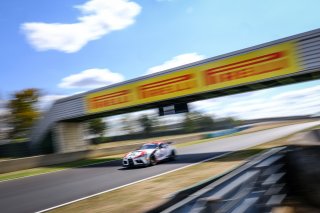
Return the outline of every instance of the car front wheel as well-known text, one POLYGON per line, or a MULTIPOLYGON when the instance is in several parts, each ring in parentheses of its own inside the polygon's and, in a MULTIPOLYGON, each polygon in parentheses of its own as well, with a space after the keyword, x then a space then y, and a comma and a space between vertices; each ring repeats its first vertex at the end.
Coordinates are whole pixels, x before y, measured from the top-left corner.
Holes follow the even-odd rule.
POLYGON ((156 162, 155 156, 150 156, 149 162, 149 166, 153 166, 156 165, 157 161, 156 162))

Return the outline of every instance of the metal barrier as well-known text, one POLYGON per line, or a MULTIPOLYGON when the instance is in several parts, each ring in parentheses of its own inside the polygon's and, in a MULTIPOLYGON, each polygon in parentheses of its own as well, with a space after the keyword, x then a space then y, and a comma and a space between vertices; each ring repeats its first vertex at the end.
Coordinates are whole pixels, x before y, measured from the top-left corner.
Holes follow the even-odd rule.
POLYGON ((191 194, 173 205, 169 200, 170 205, 160 211, 166 213, 172 212, 177 213, 188 212, 197 213, 218 212, 222 213, 241 212, 268 212, 275 206, 280 205, 286 196, 285 172, 283 159, 285 155, 282 153, 286 152, 286 147, 278 147, 270 150, 256 157, 247 163, 222 177, 203 188, 191 194))

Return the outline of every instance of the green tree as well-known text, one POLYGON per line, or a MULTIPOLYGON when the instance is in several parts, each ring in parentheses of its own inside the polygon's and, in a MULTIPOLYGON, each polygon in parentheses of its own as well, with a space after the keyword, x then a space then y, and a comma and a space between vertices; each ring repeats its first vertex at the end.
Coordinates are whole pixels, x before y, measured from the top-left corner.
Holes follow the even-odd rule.
POLYGON ((139 121, 141 127, 143 128, 143 132, 148 135, 149 134, 152 132, 153 128, 153 121, 150 117, 146 115, 142 115, 138 120, 138 123, 139 121))
POLYGON ((242 125, 243 123, 243 121, 235 119, 236 118, 230 117, 227 117, 219 119, 219 121, 217 121, 217 126, 219 126, 219 128, 234 128, 235 126, 242 125))
POLYGON ((130 116, 126 115, 128 116, 124 116, 121 120, 122 126, 122 130, 124 131, 128 134, 132 134, 134 131, 134 123, 130 116))
POLYGON ((90 133, 95 135, 99 135, 99 136, 101 139, 104 135, 108 127, 106 122, 105 122, 100 118, 95 118, 97 119, 93 119, 89 121, 89 124, 88 128, 90 133))
POLYGON ((185 117, 182 123, 182 126, 185 132, 189 132, 200 131, 208 130, 212 129, 215 123, 213 118, 212 117, 207 115, 203 115, 202 113, 196 111, 194 112, 190 112, 185 114, 185 117))
POLYGON ((40 90, 32 88, 30 89, 25 89, 17 92, 13 94, 11 99, 9 101, 7 107, 9 111, 10 123, 12 130, 10 133, 10 137, 14 139, 27 138, 29 134, 30 129, 39 116, 39 112, 36 106, 39 100, 40 94, 40 90))
POLYGON ((203 130, 209 130, 213 128, 214 126, 214 120, 211 116, 203 115, 198 119, 198 122, 197 122, 200 129, 203 130))
POLYGON ((185 117, 182 123, 182 127, 185 132, 189 133, 195 131, 197 128, 196 123, 194 119, 192 114, 191 113, 187 113, 186 112, 185 117))

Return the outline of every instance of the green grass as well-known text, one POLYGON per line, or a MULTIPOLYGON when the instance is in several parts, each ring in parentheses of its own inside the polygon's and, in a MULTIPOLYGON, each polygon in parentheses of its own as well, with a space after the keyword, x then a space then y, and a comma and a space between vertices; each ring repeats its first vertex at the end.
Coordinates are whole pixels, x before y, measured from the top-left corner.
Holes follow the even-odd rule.
POLYGON ((105 158, 86 159, 67 163, 54 165, 51 166, 41 167, 30 169, 12 172, 1 174, 0 175, 0 181, 8 180, 13 179, 31 176, 43 174, 52 172, 61 171, 67 169, 79 167, 81 167, 92 164, 98 163, 109 162, 107 161, 118 160, 122 158, 116 157, 103 157, 105 158))

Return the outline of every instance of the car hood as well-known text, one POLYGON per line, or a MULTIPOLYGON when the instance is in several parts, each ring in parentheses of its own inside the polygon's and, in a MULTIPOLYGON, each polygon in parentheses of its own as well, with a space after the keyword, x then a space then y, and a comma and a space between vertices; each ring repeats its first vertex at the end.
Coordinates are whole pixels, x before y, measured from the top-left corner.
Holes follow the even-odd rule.
POLYGON ((143 150, 137 150, 130 152, 125 155, 125 158, 129 158, 129 157, 133 158, 141 156, 145 154, 147 154, 149 157, 151 153, 152 154, 156 149, 145 149, 143 150))

